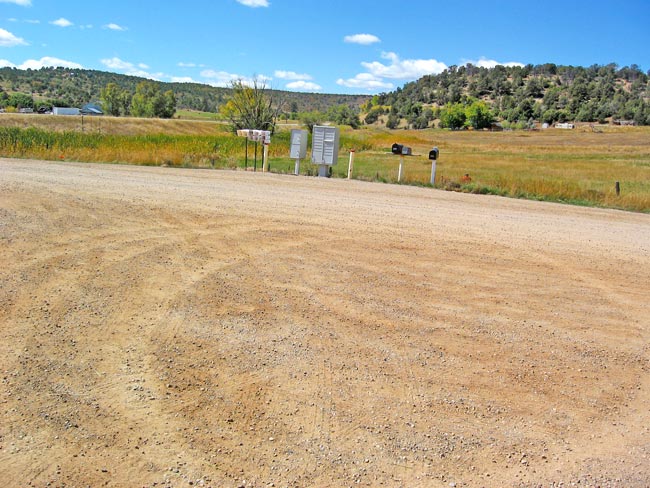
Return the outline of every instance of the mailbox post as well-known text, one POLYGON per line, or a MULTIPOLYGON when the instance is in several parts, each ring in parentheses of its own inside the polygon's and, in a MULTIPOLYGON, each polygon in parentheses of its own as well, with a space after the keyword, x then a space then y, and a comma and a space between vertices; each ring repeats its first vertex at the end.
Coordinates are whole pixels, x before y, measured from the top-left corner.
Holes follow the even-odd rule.
POLYGON ((246 157, 245 161, 246 168, 248 163, 248 141, 255 141, 255 150, 254 171, 257 171, 257 143, 262 142, 264 146, 263 151, 263 171, 266 171, 268 155, 268 146, 271 141, 271 135, 270 131, 264 130, 242 129, 237 130, 237 136, 246 137, 246 157))
POLYGON ((351 148, 350 152, 349 161, 348 171, 348 175, 347 179, 349 180, 352 179, 353 166, 354 164, 355 150, 351 148))
POLYGON ((439 156, 439 149, 435 146, 429 153, 429 159, 431 160, 432 164, 431 174, 431 178, 430 182, 432 186, 435 184, 436 166, 437 160, 439 156))
POLYGON ((394 143, 391 147, 391 152, 396 155, 400 155, 400 162, 398 172, 398 182, 401 182, 404 170, 404 156, 412 156, 412 150, 411 148, 398 143, 394 143))
POLYGON ((269 145, 270 144, 265 141, 263 144, 263 172, 267 172, 268 170, 268 155, 269 145))

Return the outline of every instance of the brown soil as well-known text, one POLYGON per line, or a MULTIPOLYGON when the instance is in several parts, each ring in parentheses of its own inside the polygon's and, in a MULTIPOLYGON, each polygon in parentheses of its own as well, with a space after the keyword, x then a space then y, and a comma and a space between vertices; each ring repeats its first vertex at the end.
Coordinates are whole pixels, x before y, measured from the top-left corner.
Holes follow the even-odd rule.
POLYGON ((4 160, 0 162, 0 469, 4 486, 379 486, 468 487, 481 486, 650 486, 650 215, 645 215, 352 181, 233 172, 4 160))

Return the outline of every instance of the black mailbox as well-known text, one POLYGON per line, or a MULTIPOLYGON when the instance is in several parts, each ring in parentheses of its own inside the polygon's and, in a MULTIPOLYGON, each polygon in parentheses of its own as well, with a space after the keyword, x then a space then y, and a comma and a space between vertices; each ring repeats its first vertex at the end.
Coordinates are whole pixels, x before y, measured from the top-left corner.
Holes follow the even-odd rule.
POLYGON ((439 153, 439 149, 436 147, 434 147, 429 153, 429 159, 434 161, 438 159, 439 153))
POLYGON ((400 155, 402 154, 403 146, 403 145, 395 143, 394 142, 391 149, 393 154, 400 155))

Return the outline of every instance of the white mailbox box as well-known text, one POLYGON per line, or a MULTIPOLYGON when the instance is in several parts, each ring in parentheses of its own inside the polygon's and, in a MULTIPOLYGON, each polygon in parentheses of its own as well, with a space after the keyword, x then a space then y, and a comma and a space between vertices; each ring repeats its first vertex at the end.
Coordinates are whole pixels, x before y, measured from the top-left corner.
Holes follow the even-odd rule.
POLYGON ((308 133, 309 132, 305 130, 293 129, 291 131, 290 154, 290 159, 305 159, 307 151, 308 133))
POLYGON ((247 137, 248 140, 256 142, 260 142, 264 144, 270 144, 271 140, 271 132, 266 130, 242 129, 236 131, 238 136, 247 137))
POLYGON ((314 126, 312 136, 312 163, 320 165, 331 166, 337 163, 339 148, 339 130, 337 127, 323 126, 314 126))
POLYGON ((308 133, 306 130, 292 129, 291 133, 290 150, 290 157, 296 160, 295 165, 294 174, 299 176, 300 168, 300 160, 305 158, 307 151, 308 133))
POLYGON ((271 132, 267 130, 243 129, 238 129, 236 132, 239 137, 246 137, 246 156, 245 163, 247 169, 248 165, 248 141, 252 141, 255 142, 255 163, 254 170, 257 171, 257 143, 259 142, 263 144, 263 155, 262 159, 263 165, 263 172, 266 172, 268 161, 268 147, 271 141, 271 132))

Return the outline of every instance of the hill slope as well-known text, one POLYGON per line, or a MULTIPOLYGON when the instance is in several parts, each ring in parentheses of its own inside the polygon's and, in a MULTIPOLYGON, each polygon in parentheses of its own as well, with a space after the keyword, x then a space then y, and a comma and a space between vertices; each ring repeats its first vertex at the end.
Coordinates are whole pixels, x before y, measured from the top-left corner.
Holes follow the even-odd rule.
MULTIPOLYGON (((61 68, 43 68, 39 70, 22 70, 14 68, 0 68, 0 102, 3 94, 18 92, 32 95, 37 102, 49 100, 63 106, 81 106, 89 102, 99 100, 101 90, 109 83, 115 83, 124 89, 134 92, 137 84, 143 81, 152 81, 138 77, 93 70, 61 68)), ((175 93, 177 100, 177 108, 213 112, 217 112, 219 108, 227 99, 230 93, 230 89, 195 83, 172 83, 158 82, 162 91, 171 90, 175 93)), ((282 102, 286 111, 327 111, 330 107, 342 104, 358 107, 370 98, 364 95, 345 95, 304 93, 272 90, 274 97, 282 102)))
POLYGON ((466 104, 470 99, 480 99, 488 102, 497 118, 513 122, 531 119, 547 122, 566 121, 603 122, 609 118, 635 121, 637 125, 650 125, 650 77, 635 65, 619 69, 613 64, 603 66, 595 65, 587 68, 549 64, 520 67, 497 66, 493 68, 481 68, 469 64, 459 67, 454 66, 440 74, 425 76, 393 92, 380 94, 372 101, 377 105, 391 106, 393 114, 413 121, 422 114, 422 104, 428 104, 439 107, 456 103, 466 104))
MULTIPOLYGON (((510 122, 525 122, 531 119, 549 123, 569 121, 590 122, 603 122, 611 120, 633 121, 636 125, 650 125, 650 77, 635 65, 619 68, 613 64, 587 67, 561 66, 550 64, 485 68, 470 65, 454 66, 437 75, 427 75, 390 93, 383 93, 372 98, 365 95, 347 95, 304 93, 271 90, 273 95, 287 113, 317 111, 326 112, 333 107, 342 105, 368 112, 375 106, 375 116, 383 114, 387 105, 393 117, 405 119, 414 128, 425 128, 438 114, 434 110, 426 111, 426 105, 435 108, 457 103, 466 105, 477 99, 487 102, 496 118, 510 122)), ((90 101, 99 101, 101 89, 111 82, 132 92, 143 78, 101 71, 63 68, 45 68, 38 70, 22 70, 3 67, 0 71, 0 106, 10 93, 23 93, 33 97, 36 102, 48 102, 61 105, 80 106, 90 101)), ((176 95, 178 109, 185 109, 214 112, 229 98, 230 89, 194 83, 170 83, 158 82, 162 91, 171 89, 176 95)))

